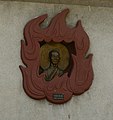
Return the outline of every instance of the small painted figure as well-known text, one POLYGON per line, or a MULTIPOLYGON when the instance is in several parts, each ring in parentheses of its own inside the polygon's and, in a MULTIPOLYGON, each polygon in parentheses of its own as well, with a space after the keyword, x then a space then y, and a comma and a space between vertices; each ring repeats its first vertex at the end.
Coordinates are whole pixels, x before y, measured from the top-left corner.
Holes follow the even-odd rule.
POLYGON ((49 52, 49 54, 50 66, 45 70, 43 71, 46 73, 45 78, 46 81, 50 81, 57 75, 58 76, 62 76, 63 74, 63 70, 61 70, 58 66, 60 59, 60 54, 57 50, 53 50, 49 52))

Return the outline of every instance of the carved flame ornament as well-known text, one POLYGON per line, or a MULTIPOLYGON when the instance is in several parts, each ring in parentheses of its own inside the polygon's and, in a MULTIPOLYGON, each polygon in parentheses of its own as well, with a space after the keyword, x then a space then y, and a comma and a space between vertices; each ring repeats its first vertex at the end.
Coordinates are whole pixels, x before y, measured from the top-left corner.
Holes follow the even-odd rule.
POLYGON ((22 70, 23 80, 23 86, 26 93, 26 94, 32 98, 37 100, 46 98, 49 101, 53 103, 59 104, 64 103, 71 99, 73 95, 79 95, 83 93, 87 90, 88 90, 92 83, 93 78, 92 59, 92 54, 89 54, 87 57, 86 54, 89 48, 89 39, 81 24, 81 21, 78 21, 75 27, 71 28, 67 27, 65 19, 69 11, 67 8, 60 13, 55 16, 51 21, 47 28, 41 28, 40 25, 47 17, 47 14, 38 17, 32 20, 27 23, 24 29, 24 35, 25 43, 22 39, 21 44, 21 56, 22 60, 26 67, 20 66, 21 72, 22 70))

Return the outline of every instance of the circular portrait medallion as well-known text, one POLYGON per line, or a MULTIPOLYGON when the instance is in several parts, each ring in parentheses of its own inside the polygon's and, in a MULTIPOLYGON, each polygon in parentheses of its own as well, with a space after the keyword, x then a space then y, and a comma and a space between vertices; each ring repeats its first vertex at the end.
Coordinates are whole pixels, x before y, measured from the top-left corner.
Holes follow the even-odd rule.
POLYGON ((53 79, 56 75, 60 76, 63 75, 63 74, 65 70, 68 66, 69 65, 69 61, 70 57, 68 49, 63 44, 59 43, 49 42, 51 43, 47 43, 41 46, 40 53, 40 65, 43 70, 44 73, 46 73, 45 80, 49 81, 53 79))

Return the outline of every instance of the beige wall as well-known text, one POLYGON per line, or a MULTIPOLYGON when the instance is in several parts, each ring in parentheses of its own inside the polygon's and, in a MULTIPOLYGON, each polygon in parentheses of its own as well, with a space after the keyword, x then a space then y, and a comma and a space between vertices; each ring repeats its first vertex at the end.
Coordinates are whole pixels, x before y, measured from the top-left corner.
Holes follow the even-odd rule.
POLYGON ((24 2, 26 3, 20 2, 0 2, 0 120, 113 120, 113 8, 91 7, 86 6, 70 5, 42 4, 38 3, 24 2), (70 8, 70 13, 67 18, 67 23, 70 27, 74 26, 77 20, 81 19, 85 30, 88 34, 90 38, 91 45, 89 51, 94 54, 93 61, 94 75, 94 81, 90 89, 86 92, 80 96, 75 96, 67 103, 63 105, 55 105, 46 101, 46 100, 37 101, 30 98, 25 94, 22 85, 22 76, 18 66, 22 63, 20 57, 20 40, 23 39, 23 29, 26 23, 31 19, 35 17, 43 14, 48 13, 49 17, 48 18, 43 25, 46 26, 52 17, 62 10, 65 8, 70 8))

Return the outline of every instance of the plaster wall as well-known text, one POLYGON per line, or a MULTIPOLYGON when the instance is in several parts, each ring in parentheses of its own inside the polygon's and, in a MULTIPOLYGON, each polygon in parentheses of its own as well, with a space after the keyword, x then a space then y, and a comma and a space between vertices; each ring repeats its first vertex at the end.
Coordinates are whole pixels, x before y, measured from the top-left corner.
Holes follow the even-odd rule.
POLYGON ((0 0, 1 1, 16 1, 31 2, 37 2, 44 3, 48 3, 52 4, 50 3, 57 4, 55 3, 60 4, 69 4, 76 5, 74 4, 79 5, 94 6, 100 6, 104 7, 102 6, 107 7, 113 7, 113 0, 0 0))
POLYGON ((0 120, 113 120, 113 8, 95 7, 81 6, 77 5, 43 4, 39 3, 9 2, 4 2, 0 1, 0 120), (90 89, 86 92, 80 96, 75 96, 67 103, 60 105, 55 105, 45 100, 37 101, 30 98, 25 94, 22 85, 22 76, 18 66, 23 63, 20 58, 20 40, 23 39, 23 29, 26 23, 31 19, 35 17, 43 14, 48 13, 48 18, 43 24, 43 26, 47 26, 51 18, 59 12, 65 8, 69 8, 70 12, 67 18, 67 24, 71 27, 73 27, 77 21, 81 18, 83 26, 85 30, 89 36, 91 45, 90 46, 89 52, 94 54, 93 58, 94 80, 92 85, 90 89))

